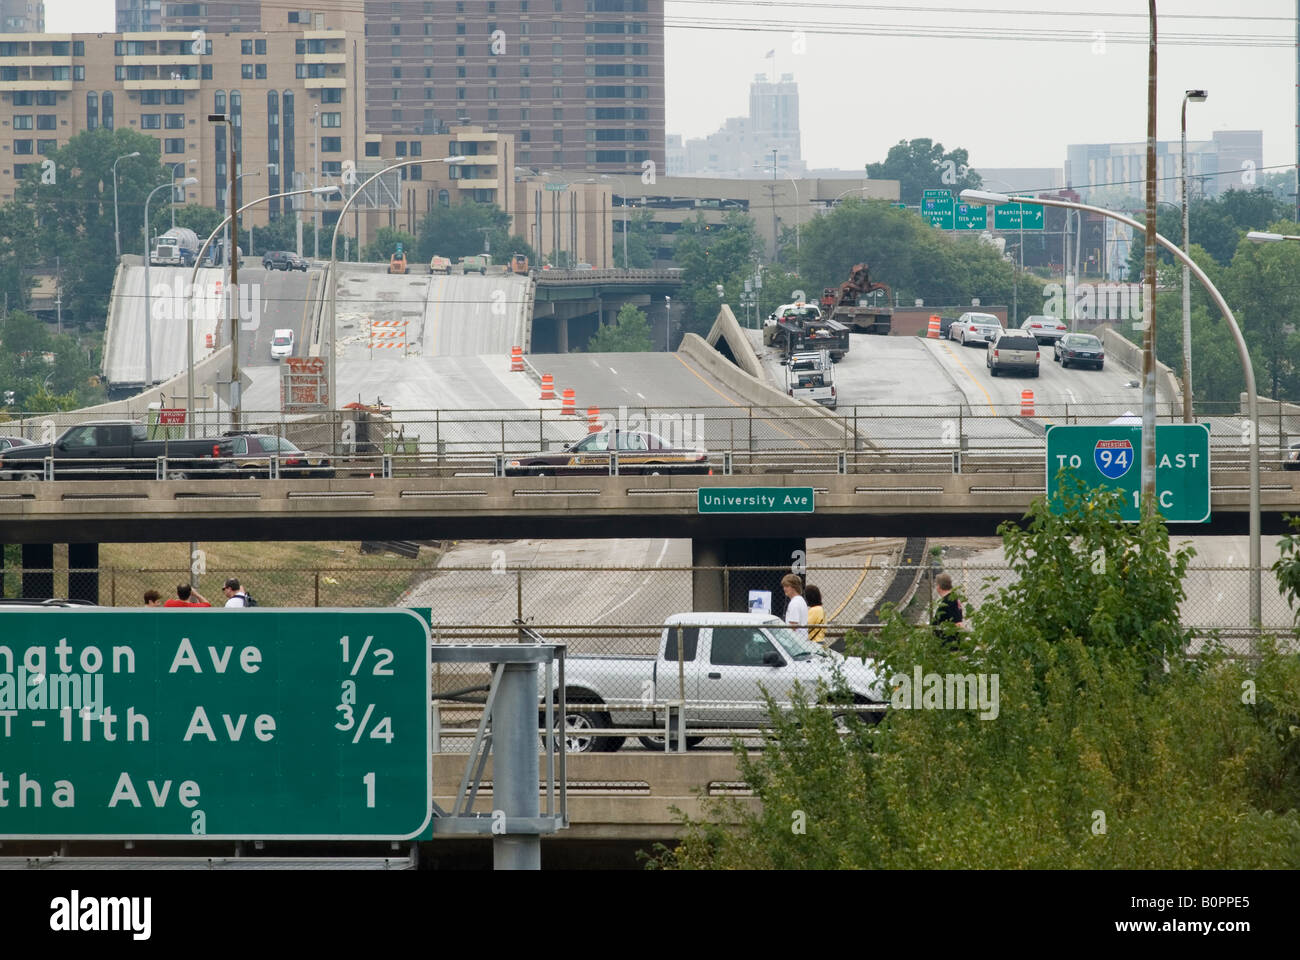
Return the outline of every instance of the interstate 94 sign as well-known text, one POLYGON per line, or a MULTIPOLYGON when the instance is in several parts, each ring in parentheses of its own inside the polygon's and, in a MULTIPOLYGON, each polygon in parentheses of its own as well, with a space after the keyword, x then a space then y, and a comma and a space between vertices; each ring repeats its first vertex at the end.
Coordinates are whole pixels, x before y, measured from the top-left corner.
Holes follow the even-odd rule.
MULTIPOLYGON (((1061 470, 1074 473, 1089 489, 1104 488, 1122 491, 1122 520, 1135 523, 1140 517, 1141 475, 1141 427, 1113 424, 1098 426, 1049 426, 1047 432, 1046 490, 1054 512, 1061 509, 1058 478, 1061 470)), ((1168 523, 1197 523, 1209 521, 1211 514, 1209 424, 1163 424, 1156 427, 1156 494, 1158 511, 1168 523)))

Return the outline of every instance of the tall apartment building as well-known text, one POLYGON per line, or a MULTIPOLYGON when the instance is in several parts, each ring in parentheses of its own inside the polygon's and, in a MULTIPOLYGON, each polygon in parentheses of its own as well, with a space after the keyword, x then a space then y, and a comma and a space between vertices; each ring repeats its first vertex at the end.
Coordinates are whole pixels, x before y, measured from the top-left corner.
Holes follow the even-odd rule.
POLYGON ((36 33, 43 32, 45 28, 45 14, 44 3, 39 0, 0 0, 0 33, 36 33))
MULTIPOLYGON (((1209 140, 1187 140, 1187 173, 1189 180, 1189 194, 1211 197, 1231 189, 1252 189, 1255 174, 1262 166, 1262 131, 1215 131, 1209 140)), ((1068 145, 1065 167, 1065 183, 1086 197, 1093 191, 1117 191, 1139 200, 1144 194, 1146 142, 1081 144, 1068 145)), ((1157 141, 1157 190, 1159 199, 1177 203, 1180 197, 1181 140, 1157 141)))
POLYGON ((120 32, 170 31, 201 28, 214 33, 243 32, 261 32, 262 0, 247 0, 243 2, 230 2, 226 0, 206 0, 202 2, 172 2, 168 0, 116 0, 116 28, 120 32))
MULTIPOLYGON (((361 30, 330 29, 258 34, 210 34, 197 42, 188 31, 111 34, 27 34, 0 41, 0 201, 9 199, 29 167, 82 131, 105 127, 128 128, 156 136, 164 164, 185 163, 185 172, 200 181, 187 189, 186 201, 225 208, 228 150, 226 125, 207 122, 209 113, 231 114, 239 162, 237 201, 294 188, 295 182, 326 183, 342 177, 345 162, 360 162, 360 94, 364 84, 361 30)), ((290 209, 281 200, 250 209, 244 224, 266 222, 290 209)))
POLYGON ((536 168, 574 168, 611 173, 642 173, 642 164, 651 160, 663 174, 665 141, 663 0, 366 0, 367 126, 370 131, 436 132, 449 123, 466 122, 515 136, 521 166, 536 168))
POLYGON ((338 18, 364 8, 367 72, 365 129, 382 134, 430 135, 444 133, 453 125, 470 124, 514 137, 520 165, 535 168, 574 168, 610 173, 641 173, 644 162, 653 161, 658 176, 665 173, 664 0, 315 0, 313 11, 292 9, 293 3, 213 0, 203 3, 173 3, 168 0, 117 0, 119 30, 204 29, 211 33, 291 30, 317 16, 334 26, 338 18))

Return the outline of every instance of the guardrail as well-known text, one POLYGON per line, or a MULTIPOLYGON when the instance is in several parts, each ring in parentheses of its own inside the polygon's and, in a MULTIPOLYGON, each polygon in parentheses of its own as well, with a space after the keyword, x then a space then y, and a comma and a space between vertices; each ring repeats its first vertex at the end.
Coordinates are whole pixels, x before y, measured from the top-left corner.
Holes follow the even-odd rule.
MULTIPOLYGON (((1014 474, 1046 481, 1047 462, 1043 443, 969 447, 924 446, 894 449, 725 450, 706 454, 701 460, 688 455, 629 451, 554 457, 543 463, 523 462, 539 455, 482 450, 474 452, 390 453, 329 459, 315 465, 303 464, 302 458, 265 456, 116 458, 59 458, 21 459, 21 447, 0 459, 0 480, 18 481, 127 480, 329 479, 572 478, 675 476, 961 475, 966 474, 1014 474)), ((1213 446, 1211 482, 1235 488, 1241 481, 1237 474, 1249 469, 1249 453, 1236 445, 1213 446)), ((1276 475, 1274 487, 1282 490, 1296 485, 1289 474, 1300 473, 1300 464, 1284 449, 1262 451, 1261 471, 1276 475)))

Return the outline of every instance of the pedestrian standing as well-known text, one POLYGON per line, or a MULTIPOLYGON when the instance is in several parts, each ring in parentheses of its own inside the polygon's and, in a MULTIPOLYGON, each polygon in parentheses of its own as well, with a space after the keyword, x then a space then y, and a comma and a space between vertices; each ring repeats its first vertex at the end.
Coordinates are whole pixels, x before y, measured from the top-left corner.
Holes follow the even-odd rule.
POLYGON ((226 608, 237 607, 241 608, 251 606, 250 599, 247 593, 242 589, 238 578, 227 578, 222 590, 227 598, 225 605, 226 608))
POLYGON ((797 638, 807 641, 808 607, 803 595, 803 585, 802 580, 798 575, 791 573, 782 577, 781 586, 787 598, 787 603, 784 619, 795 631, 797 638))
POLYGON ((155 607, 159 605, 160 595, 157 590, 149 589, 144 593, 144 606, 155 607))
POLYGON ((808 636, 809 640, 822 646, 826 646, 825 614, 822 598, 819 588, 810 584, 805 588, 804 599, 808 606, 808 614, 807 621, 809 625, 808 636))
POLYGON ((181 583, 176 587, 177 597, 165 601, 164 606, 170 608, 187 608, 210 607, 211 605, 201 594, 187 583, 181 583))
POLYGON ((935 579, 935 588, 939 598, 932 620, 932 626, 936 636, 946 640, 951 646, 957 643, 957 632, 966 628, 964 609, 954 591, 951 575, 942 571, 935 579))

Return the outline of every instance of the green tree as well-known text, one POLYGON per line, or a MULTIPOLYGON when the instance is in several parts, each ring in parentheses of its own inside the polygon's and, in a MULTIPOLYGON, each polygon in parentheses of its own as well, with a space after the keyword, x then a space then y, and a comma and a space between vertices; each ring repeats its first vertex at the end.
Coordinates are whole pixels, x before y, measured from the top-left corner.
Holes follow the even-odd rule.
POLYGON ((879 635, 849 641, 873 657, 896 701, 876 727, 851 722, 844 738, 835 730, 833 689, 808 692, 787 712, 770 707, 772 734, 760 756, 736 746, 740 778, 752 786, 757 809, 733 800, 706 801, 702 819, 685 818, 685 838, 673 851, 660 847, 651 866, 701 868, 1001 868, 1173 869, 1300 865, 1300 662, 1267 642, 1258 666, 1230 661, 1211 647, 1197 662, 1185 658, 1178 616, 1187 551, 1169 549, 1168 532, 1156 521, 1121 524, 1116 495, 1088 498, 1067 483, 1060 515, 1040 499, 1030 510, 1027 527, 1001 530, 1018 579, 974 611, 972 633, 955 649, 891 612, 879 635), (975 709, 914 709, 903 685, 917 667, 927 674, 975 674, 999 681, 997 695, 975 709), (1247 679, 1256 698, 1240 695, 1247 679))
POLYGON ((651 329, 645 314, 633 304, 625 304, 619 311, 614 323, 603 326, 594 333, 587 343, 586 352, 594 353, 649 352, 652 348, 651 329))
POLYGON ((360 260, 370 262, 388 262, 396 252, 397 246, 400 243, 409 261, 417 261, 421 258, 416 255, 417 239, 408 233, 387 227, 380 227, 376 232, 375 238, 363 248, 360 260))
POLYGON ((730 211, 722 224, 707 223, 702 213, 681 225, 674 246, 674 259, 682 268, 682 287, 678 298, 682 308, 680 317, 674 314, 683 331, 706 335, 714 322, 721 302, 738 303, 744 277, 753 275, 760 245, 752 218, 740 211, 730 211), (720 298, 717 289, 720 284, 725 290, 720 298))
MULTIPOLYGON (((110 130, 102 128, 77 134, 48 157, 54 161, 57 180, 51 185, 31 176, 16 188, 14 202, 29 206, 37 224, 36 243, 41 257, 48 265, 58 256, 63 264, 64 310, 81 319, 104 318, 115 269, 113 166, 115 159, 138 151, 140 156, 120 160, 117 165, 118 203, 122 252, 144 254, 147 239, 143 236, 144 200, 153 187, 167 182, 170 171, 159 164, 159 141, 152 136, 121 128, 110 130)), ((166 191, 155 193, 151 227, 160 223, 168 198, 166 191)))
POLYGON ((418 249, 420 258, 426 263, 435 255, 446 256, 454 261, 463 256, 483 254, 485 234, 494 263, 504 263, 517 252, 529 257, 530 263, 535 263, 539 259, 525 240, 510 233, 511 216, 495 204, 465 201, 455 206, 435 206, 420 220, 418 249))
MULTIPOLYGON (((1300 245, 1288 242, 1258 244, 1242 239, 1224 277, 1224 294, 1237 317, 1258 368, 1259 388, 1275 399, 1300 398, 1300 335, 1296 329, 1300 312, 1300 245)), ((1267 228, 1273 232, 1291 232, 1294 225, 1282 222, 1267 228)))
POLYGON ((630 212, 626 223, 627 231, 627 264, 623 259, 623 245, 621 237, 614 242, 613 259, 616 266, 622 268, 626 267, 647 269, 653 266, 654 256, 659 244, 659 234, 651 211, 643 208, 630 212))
POLYGON ((223 219, 223 214, 211 207, 191 203, 177 208, 175 215, 177 227, 184 227, 193 230, 198 237, 200 244, 207 238, 223 219))
POLYGON ((866 173, 872 180, 890 179, 900 181, 900 202, 919 206, 925 189, 949 189, 956 196, 963 189, 978 189, 982 184, 980 176, 969 168, 968 152, 963 148, 945 151, 943 145, 926 138, 903 140, 891 147, 884 162, 866 164, 866 173))
MULTIPOLYGON (((918 298, 929 304, 964 304, 978 297, 983 304, 1011 303, 1016 282, 1016 267, 994 247, 973 237, 954 238, 934 229, 914 212, 896 208, 883 201, 847 198, 832 211, 805 224, 802 231, 801 272, 809 297, 820 296, 823 288, 840 286, 856 263, 868 263, 873 280, 888 283, 904 303, 918 298)), ((1019 286, 1020 299, 1024 301, 1026 289, 1041 289, 1041 282, 1026 274, 1019 286)))

